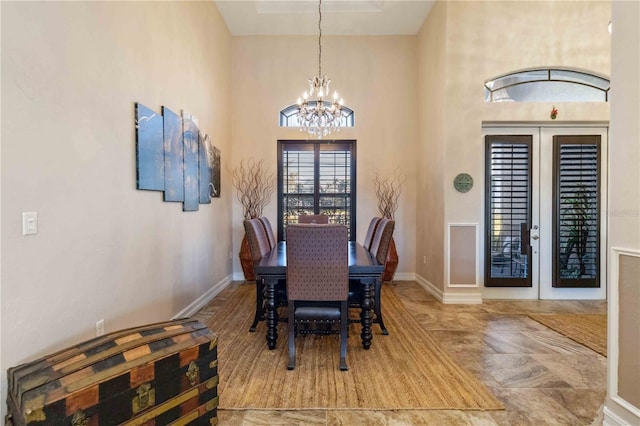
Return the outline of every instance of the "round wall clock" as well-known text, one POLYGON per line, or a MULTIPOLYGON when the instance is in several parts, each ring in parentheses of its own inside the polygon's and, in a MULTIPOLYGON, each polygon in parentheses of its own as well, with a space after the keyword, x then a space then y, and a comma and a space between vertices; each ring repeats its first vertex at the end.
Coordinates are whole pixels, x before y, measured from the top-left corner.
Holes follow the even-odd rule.
POLYGON ((465 173, 459 173, 454 179, 454 185, 455 189, 459 192, 464 193, 468 192, 473 186, 473 178, 469 174, 465 173))

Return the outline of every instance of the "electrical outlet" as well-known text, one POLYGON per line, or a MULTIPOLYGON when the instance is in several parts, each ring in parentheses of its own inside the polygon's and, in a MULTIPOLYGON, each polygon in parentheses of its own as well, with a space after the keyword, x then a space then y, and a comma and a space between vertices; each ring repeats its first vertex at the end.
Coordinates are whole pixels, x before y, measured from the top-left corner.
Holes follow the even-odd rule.
POLYGON ((104 333, 104 319, 101 319, 96 322, 96 337, 98 336, 102 336, 104 333))
POLYGON ((426 258, 426 256, 423 256, 423 264, 426 264, 427 263, 426 258))
POLYGON ((233 255, 231 249, 229 252, 229 260, 232 260, 233 259, 233 255))

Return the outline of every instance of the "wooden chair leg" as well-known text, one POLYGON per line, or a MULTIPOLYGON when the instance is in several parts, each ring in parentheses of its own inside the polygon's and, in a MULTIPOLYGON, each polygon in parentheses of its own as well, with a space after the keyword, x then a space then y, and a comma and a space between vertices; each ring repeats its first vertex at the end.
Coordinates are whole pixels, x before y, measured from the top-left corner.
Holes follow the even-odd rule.
POLYGON ((249 331, 251 332, 255 332, 258 323, 264 316, 264 284, 262 280, 258 278, 256 281, 256 305, 254 319, 249 331))
POLYGON ((382 279, 377 279, 375 286, 375 292, 374 311, 376 315, 376 321, 379 325, 382 331, 383 335, 387 335, 389 334, 383 321, 381 310, 381 293, 382 279))
POLYGON ((293 370, 295 367, 295 312, 295 305, 293 301, 289 301, 288 306, 288 336, 289 358, 289 362, 287 368, 289 370, 293 370))
POLYGON ((340 371, 347 371, 348 369, 346 362, 347 343, 349 322, 348 319, 348 301, 341 301, 341 331, 340 340, 341 344, 340 353, 340 371))

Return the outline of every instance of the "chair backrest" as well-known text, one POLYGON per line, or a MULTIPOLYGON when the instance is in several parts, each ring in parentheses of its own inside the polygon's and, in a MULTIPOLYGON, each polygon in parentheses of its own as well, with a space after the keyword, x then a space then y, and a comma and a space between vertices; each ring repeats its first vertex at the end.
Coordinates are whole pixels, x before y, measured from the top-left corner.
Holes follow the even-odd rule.
POLYGON ((328 215, 309 215, 303 214, 298 216, 298 223, 305 224, 313 223, 314 224, 327 224, 329 223, 329 219, 328 215))
POLYGON ((270 222, 267 217, 262 217, 258 219, 262 222, 262 223, 265 229, 269 243, 271 249, 272 249, 277 245, 277 241, 276 239, 272 228, 270 222))
POLYGON ((254 264, 267 254, 271 249, 266 231, 262 221, 256 218, 257 219, 247 219, 243 221, 244 225, 246 237, 248 241, 250 249, 252 260, 254 264))
POLYGON ((286 228, 287 246, 287 295, 290 300, 336 301, 347 300, 349 279, 348 270, 348 230, 346 226, 335 224, 327 225, 291 224, 286 228))
POLYGON ((380 217, 373 217, 370 222, 363 244, 363 246, 366 250, 370 250, 374 235, 377 227, 379 223, 382 218, 380 217))
POLYGON ((395 225, 395 221, 387 218, 380 219, 380 221, 375 232, 370 250, 371 254, 375 256, 378 263, 383 264, 385 263, 387 254, 389 249, 395 225))

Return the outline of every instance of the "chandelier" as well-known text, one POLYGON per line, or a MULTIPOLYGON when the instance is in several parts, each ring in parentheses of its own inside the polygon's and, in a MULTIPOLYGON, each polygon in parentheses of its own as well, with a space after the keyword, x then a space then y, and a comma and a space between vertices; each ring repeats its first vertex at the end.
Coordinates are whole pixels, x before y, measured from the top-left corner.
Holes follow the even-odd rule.
POLYGON ((297 116, 300 127, 300 131, 306 131, 311 135, 320 138, 329 134, 340 130, 339 126, 342 118, 342 99, 339 99, 337 92, 334 92, 332 101, 325 101, 323 97, 329 97, 330 92, 329 87, 331 81, 326 75, 322 76, 322 68, 321 64, 322 52, 321 37, 322 39, 322 31, 321 27, 322 15, 321 8, 322 0, 319 0, 318 13, 319 11, 319 20, 318 27, 319 31, 318 46, 318 75, 312 79, 308 79, 309 85, 309 92, 304 92, 302 101, 299 97, 297 101, 298 109, 297 116), (314 102, 308 100, 313 97, 317 98, 314 102))

